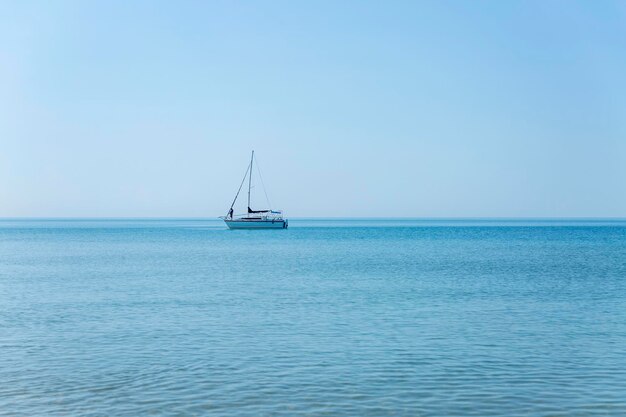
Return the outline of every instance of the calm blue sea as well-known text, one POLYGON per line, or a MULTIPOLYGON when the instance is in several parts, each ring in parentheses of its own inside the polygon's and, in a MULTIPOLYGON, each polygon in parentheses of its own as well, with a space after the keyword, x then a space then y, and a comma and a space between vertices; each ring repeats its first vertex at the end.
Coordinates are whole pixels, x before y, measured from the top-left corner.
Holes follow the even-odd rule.
POLYGON ((0 416, 565 416, 626 416, 626 221, 482 220, 290 220, 289 230, 229 231, 217 220, 0 220, 0 416))

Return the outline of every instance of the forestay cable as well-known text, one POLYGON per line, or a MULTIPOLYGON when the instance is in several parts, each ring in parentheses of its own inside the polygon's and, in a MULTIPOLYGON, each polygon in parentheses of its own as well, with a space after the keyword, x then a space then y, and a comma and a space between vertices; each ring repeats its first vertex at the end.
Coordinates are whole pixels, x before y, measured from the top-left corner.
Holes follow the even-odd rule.
POLYGON ((250 165, 248 165, 248 166, 241 183, 236 195, 230 207, 229 212, 231 208, 232 209, 236 201, 244 183, 250 169, 250 165))

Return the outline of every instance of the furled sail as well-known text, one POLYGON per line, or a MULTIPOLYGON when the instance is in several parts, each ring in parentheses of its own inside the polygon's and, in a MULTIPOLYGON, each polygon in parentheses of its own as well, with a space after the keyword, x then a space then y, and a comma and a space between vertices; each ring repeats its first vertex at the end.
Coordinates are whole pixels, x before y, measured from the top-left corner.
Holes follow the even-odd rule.
POLYGON ((252 210, 249 206, 248 208, 248 212, 249 214, 256 213, 263 213, 270 212, 270 210, 252 210))

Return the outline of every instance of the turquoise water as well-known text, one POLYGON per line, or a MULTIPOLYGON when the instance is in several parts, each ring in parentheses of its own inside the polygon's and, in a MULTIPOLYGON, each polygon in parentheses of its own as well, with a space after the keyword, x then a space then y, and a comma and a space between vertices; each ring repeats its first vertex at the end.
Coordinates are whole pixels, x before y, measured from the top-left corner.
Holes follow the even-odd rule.
POLYGON ((228 231, 216 220, 0 220, 0 416, 136 416, 140 415, 285 416, 512 416, 626 416, 626 221, 388 220, 291 220, 288 231, 228 231))

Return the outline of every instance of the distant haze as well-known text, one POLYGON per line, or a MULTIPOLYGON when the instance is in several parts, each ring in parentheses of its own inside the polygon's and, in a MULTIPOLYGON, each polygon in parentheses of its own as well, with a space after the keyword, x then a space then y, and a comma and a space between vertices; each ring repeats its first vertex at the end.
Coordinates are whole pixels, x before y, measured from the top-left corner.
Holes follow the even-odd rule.
MULTIPOLYGON (((0 48, 0 216, 212 217, 225 214, 243 177, 252 148, 256 151, 270 200, 289 216, 460 217, 626 217, 626 1, 414 1, 228 2, 80 1, 1 3, 0 48)), ((266 199, 257 184, 253 194, 260 208, 266 199)))

